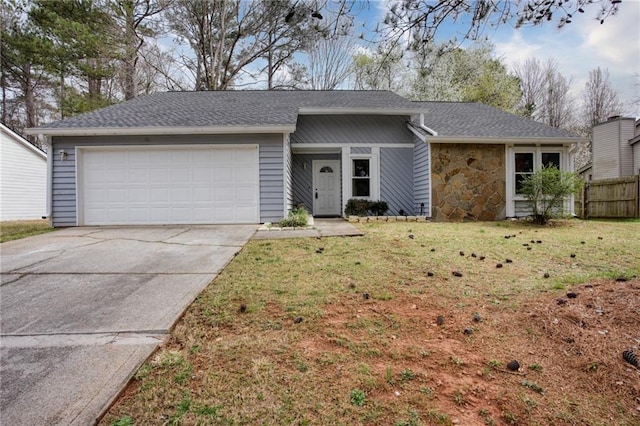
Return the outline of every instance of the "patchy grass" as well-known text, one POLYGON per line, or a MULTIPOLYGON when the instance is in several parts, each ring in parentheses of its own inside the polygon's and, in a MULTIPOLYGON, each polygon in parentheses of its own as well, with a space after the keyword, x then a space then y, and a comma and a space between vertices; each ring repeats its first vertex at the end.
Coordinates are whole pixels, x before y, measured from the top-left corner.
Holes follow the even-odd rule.
POLYGON ((364 224, 365 237, 251 241, 186 312, 173 331, 170 341, 146 362, 101 424, 133 421, 137 424, 454 424, 550 424, 631 425, 640 423, 640 371, 622 361, 622 350, 640 346, 640 281, 633 276, 640 275, 640 222, 559 221, 542 228, 519 222, 449 224, 433 223, 364 224), (521 370, 512 372, 503 367, 517 359, 521 370))
POLYGON ((28 221, 8 221, 0 222, 0 243, 7 241, 15 240, 52 231, 55 230, 49 224, 48 220, 32 220, 28 221))

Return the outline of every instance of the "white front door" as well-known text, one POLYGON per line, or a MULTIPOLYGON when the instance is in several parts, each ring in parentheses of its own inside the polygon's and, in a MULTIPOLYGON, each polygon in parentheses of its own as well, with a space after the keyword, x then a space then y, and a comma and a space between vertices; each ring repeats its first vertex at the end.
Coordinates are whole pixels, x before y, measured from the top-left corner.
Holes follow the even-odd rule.
POLYGON ((313 215, 318 216, 339 216, 341 213, 340 196, 340 160, 313 160, 313 215))

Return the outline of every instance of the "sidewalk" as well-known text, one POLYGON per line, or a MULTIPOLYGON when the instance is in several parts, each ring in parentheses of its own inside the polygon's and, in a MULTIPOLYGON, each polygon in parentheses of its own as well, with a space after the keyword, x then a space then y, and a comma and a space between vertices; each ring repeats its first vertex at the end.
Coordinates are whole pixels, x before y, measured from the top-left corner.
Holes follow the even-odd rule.
POLYGON ((343 236, 363 236, 364 232, 352 224, 341 218, 320 219, 316 218, 311 218, 312 222, 308 228, 292 229, 268 228, 262 227, 254 234, 253 239, 257 239, 261 240, 272 239, 305 238, 343 236))

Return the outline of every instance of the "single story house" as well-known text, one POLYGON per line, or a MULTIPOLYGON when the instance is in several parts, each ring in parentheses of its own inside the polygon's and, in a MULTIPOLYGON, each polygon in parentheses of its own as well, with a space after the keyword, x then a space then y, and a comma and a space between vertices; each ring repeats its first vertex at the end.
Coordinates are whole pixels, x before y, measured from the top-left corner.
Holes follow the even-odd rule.
POLYGON ((348 199, 359 198, 387 201, 390 214, 424 215, 437 220, 495 220, 529 214, 529 207, 519 192, 521 179, 548 162, 572 171, 572 150, 581 139, 574 134, 476 103, 412 102, 390 91, 205 91, 157 93, 33 129, 29 132, 46 136, 52 154, 49 158, 49 213, 54 226, 133 224, 206 224, 278 222, 296 205, 303 205, 315 216, 342 216, 348 199))
POLYGON ((0 123, 0 221, 41 219, 46 214, 46 196, 47 158, 46 154, 21 136, 4 125, 0 123))

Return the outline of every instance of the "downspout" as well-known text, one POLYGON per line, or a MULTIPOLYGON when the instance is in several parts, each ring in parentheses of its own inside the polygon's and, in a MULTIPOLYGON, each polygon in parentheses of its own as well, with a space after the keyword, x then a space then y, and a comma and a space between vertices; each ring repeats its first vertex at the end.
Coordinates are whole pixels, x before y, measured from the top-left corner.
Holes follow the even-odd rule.
POLYGON ((47 147, 47 179, 46 186, 47 184, 46 197, 46 210, 45 215, 42 219, 49 219, 49 224, 53 226, 52 210, 53 174, 53 158, 54 156, 52 140, 49 136, 45 136, 45 144, 47 147))
POLYGON ((428 200, 428 204, 427 215, 430 220, 433 216, 432 213, 433 213, 432 209, 433 191, 432 187, 433 183, 432 164, 431 148, 431 144, 425 140, 425 142, 427 145, 427 157, 429 172, 429 183, 428 200))
POLYGON ((432 136, 438 136, 438 133, 434 130, 430 128, 425 125, 424 117, 424 113, 420 113, 419 124, 420 128, 424 129, 426 131, 432 136))
MULTIPOLYGON (((568 170, 575 172, 574 167, 575 169, 575 160, 574 155, 579 148, 579 144, 575 141, 571 146, 568 151, 569 156, 568 161, 568 170)), ((576 217, 575 210, 575 196, 573 193, 569 198, 569 212, 572 217, 576 217)), ((582 206, 584 207, 584 200, 582 206)))

